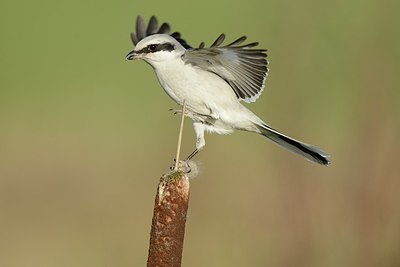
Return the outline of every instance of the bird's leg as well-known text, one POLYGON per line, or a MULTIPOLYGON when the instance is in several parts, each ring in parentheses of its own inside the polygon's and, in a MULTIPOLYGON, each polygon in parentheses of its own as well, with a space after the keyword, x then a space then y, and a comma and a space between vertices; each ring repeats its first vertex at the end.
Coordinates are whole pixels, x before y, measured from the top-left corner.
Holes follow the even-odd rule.
POLYGON ((196 136, 196 148, 186 159, 186 161, 190 161, 205 145, 205 140, 204 135, 205 127, 204 123, 198 121, 194 121, 193 124, 196 136))
POLYGON ((185 100, 183 103, 182 110, 176 110, 170 109, 170 111, 173 111, 175 115, 178 114, 182 116, 181 121, 180 130, 178 140, 177 150, 176 157, 174 160, 174 163, 170 168, 171 171, 182 171, 186 173, 190 173, 191 172, 191 168, 189 164, 189 160, 187 159, 183 161, 179 159, 180 154, 180 150, 182 139, 183 132, 184 118, 185 116, 192 117, 193 117, 193 113, 190 112, 186 110, 186 105, 185 100))
POLYGON ((186 161, 189 161, 200 151, 196 148, 191 154, 187 156, 186 161))

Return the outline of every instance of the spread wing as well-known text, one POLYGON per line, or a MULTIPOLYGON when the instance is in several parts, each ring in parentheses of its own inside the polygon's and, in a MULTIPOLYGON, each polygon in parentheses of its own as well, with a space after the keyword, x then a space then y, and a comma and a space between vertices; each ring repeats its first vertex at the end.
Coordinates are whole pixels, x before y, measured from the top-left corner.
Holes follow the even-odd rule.
MULTIPOLYGON (((162 23, 160 27, 158 25, 158 21, 156 17, 154 16, 151 17, 147 26, 147 28, 144 20, 142 16, 138 16, 136 22, 136 32, 132 32, 130 36, 133 43, 135 45, 141 40, 148 36, 156 34, 169 34, 171 30, 169 24, 167 23, 162 23)), ((179 32, 174 32, 170 35, 174 38, 184 47, 187 49, 191 48, 181 36, 179 32)))
POLYGON ((243 100, 248 103, 256 101, 263 91, 268 71, 267 65, 268 65, 266 50, 252 48, 258 45, 257 42, 241 45, 247 38, 244 36, 229 44, 224 46, 220 46, 225 39, 225 35, 221 34, 213 44, 208 48, 204 48, 204 43, 200 44, 199 48, 189 49, 183 58, 184 62, 216 74, 226 81, 234 91, 239 99, 243 100))

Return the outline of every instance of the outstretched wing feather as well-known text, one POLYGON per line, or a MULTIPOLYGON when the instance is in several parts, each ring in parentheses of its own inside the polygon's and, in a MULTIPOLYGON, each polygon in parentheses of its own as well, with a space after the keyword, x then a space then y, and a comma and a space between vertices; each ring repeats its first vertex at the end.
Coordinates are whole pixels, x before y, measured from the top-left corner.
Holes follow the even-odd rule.
POLYGON ((221 34, 209 48, 204 48, 203 44, 198 48, 188 50, 183 58, 187 63, 201 68, 216 74, 226 81, 234 91, 238 98, 247 102, 253 102, 257 100, 264 88, 268 70, 267 66, 268 64, 266 50, 262 49, 252 49, 259 44, 257 42, 241 45, 246 40, 245 36, 241 37, 228 45, 222 47, 221 45, 225 38, 225 34, 221 34))
POLYGON ((145 23, 143 17, 139 16, 138 15, 136 22, 136 35, 139 41, 144 38, 146 37, 146 28, 145 23))
MULTIPOLYGON (((136 32, 132 32, 130 35, 132 43, 136 46, 138 42, 147 37, 151 35, 158 34, 169 34, 170 32, 170 27, 168 23, 162 23, 160 27, 158 27, 158 21, 156 17, 154 16, 151 17, 146 28, 146 24, 142 16, 138 16, 136 20, 136 32)), ((191 48, 184 39, 183 40, 178 32, 174 32, 174 33, 170 35, 175 38, 179 43, 186 48, 191 48)))
POLYGON ((146 32, 146 36, 148 36, 156 33, 158 29, 158 22, 155 16, 152 16, 150 19, 149 23, 148 24, 146 32))

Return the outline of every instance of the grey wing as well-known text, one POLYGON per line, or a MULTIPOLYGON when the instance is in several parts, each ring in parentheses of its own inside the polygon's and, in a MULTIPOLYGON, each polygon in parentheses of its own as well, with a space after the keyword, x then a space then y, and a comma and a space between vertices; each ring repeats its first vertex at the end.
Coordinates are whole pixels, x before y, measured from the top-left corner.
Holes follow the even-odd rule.
POLYGON ((259 44, 255 42, 244 45, 241 45, 247 38, 244 36, 225 46, 220 46, 226 37, 222 33, 213 44, 208 48, 204 48, 204 43, 200 44, 199 48, 189 49, 183 58, 185 62, 216 74, 226 81, 234 91, 239 99, 248 102, 255 102, 262 92, 264 88, 266 79, 268 72, 268 62, 266 59, 267 55, 265 49, 253 49, 259 44))
MULTIPOLYGON (((169 24, 164 22, 159 28, 158 23, 157 17, 153 16, 152 16, 149 21, 147 27, 143 18, 144 17, 138 16, 136 22, 136 32, 131 32, 131 39, 134 45, 135 45, 141 40, 148 36, 156 34, 169 34, 171 29, 170 28, 169 24)), ((191 48, 181 36, 179 32, 174 32, 170 35, 174 38, 184 47, 187 49, 191 48)))

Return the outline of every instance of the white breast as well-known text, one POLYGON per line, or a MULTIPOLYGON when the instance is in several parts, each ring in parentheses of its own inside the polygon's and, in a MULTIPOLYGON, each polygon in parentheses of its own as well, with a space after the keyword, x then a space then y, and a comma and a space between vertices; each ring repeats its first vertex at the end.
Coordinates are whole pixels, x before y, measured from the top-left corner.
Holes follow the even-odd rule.
POLYGON ((210 115, 213 113, 219 113, 218 107, 225 106, 240 105, 234 92, 228 84, 221 78, 214 74, 192 66, 193 65, 185 64, 182 60, 178 59, 166 64, 158 64, 154 68, 161 85, 169 96, 176 102, 181 105, 185 99, 187 107, 190 111, 206 115, 210 115))

